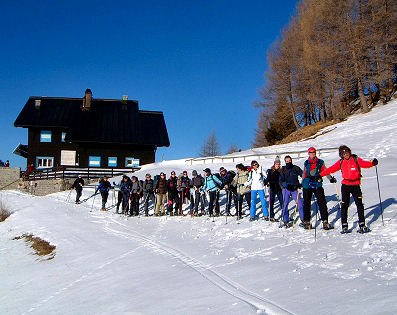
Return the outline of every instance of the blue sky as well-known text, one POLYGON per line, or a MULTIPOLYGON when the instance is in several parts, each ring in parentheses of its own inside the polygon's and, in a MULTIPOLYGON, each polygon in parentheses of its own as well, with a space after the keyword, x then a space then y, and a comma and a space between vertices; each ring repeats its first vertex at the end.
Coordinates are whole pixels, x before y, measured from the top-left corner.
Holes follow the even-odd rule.
POLYGON ((266 68, 266 51, 288 22, 297 2, 292 0, 278 1, 153 1, 140 1, 1 1, 0 36, 0 87, 1 102, 0 129, 2 137, 0 148, 0 160, 10 160, 12 165, 25 167, 25 160, 12 154, 14 147, 19 143, 27 144, 27 129, 13 127, 13 123, 29 96, 82 97, 86 88, 90 88, 96 98, 121 98, 123 94, 128 94, 130 99, 137 99, 141 109, 164 111, 171 147, 158 150, 157 159, 172 159, 197 156, 200 147, 210 132, 215 129, 224 154, 232 142, 243 150, 251 147, 257 122, 258 110, 251 105, 258 96, 257 90, 264 82, 263 74, 266 68))

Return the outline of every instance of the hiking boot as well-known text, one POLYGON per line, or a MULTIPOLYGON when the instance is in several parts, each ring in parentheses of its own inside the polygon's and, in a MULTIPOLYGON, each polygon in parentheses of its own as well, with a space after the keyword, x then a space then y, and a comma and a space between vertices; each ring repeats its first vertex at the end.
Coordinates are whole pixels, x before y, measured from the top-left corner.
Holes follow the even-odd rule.
POLYGON ((301 222, 303 223, 303 228, 307 230, 309 230, 313 228, 310 222, 306 221, 301 222))
POLYGON ((293 226, 292 225, 290 222, 284 222, 283 225, 285 228, 289 228, 293 226))
POLYGON ((269 221, 269 216, 265 216, 262 218, 266 221, 269 221))
POLYGON ((348 227, 342 227, 342 229, 341 234, 345 234, 349 233, 348 227))
POLYGON ((106 211, 106 208, 103 207, 101 210, 102 211, 106 211))
POLYGON ((323 229, 326 230, 330 230, 334 228, 333 226, 326 221, 323 221, 323 229))
POLYGON ((249 220, 250 222, 255 221, 255 217, 250 217, 249 220))
POLYGON ((278 220, 273 217, 270 217, 270 222, 278 222, 278 220))

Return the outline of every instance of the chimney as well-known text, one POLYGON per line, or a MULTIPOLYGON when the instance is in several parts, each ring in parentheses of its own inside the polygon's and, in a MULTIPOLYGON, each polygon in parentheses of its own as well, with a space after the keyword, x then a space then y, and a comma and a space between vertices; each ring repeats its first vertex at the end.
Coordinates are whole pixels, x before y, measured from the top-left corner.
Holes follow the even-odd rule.
POLYGON ((37 99, 39 100, 35 100, 35 108, 38 110, 40 110, 41 102, 41 100, 37 99))
POLYGON ((91 90, 87 88, 85 92, 85 94, 83 98, 83 102, 82 109, 84 111, 89 111, 91 107, 92 101, 92 94, 91 90))
POLYGON ((123 95, 122 98, 123 101, 127 101, 128 99, 128 95, 123 95))

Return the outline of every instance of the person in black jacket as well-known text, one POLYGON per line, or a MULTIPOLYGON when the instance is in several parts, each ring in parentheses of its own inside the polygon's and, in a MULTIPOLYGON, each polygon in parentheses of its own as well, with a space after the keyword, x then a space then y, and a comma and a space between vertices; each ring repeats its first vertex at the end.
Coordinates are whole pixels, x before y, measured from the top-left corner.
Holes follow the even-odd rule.
POLYGON ((178 179, 174 170, 173 172, 172 170, 170 178, 167 181, 168 201, 167 205, 168 211, 171 216, 173 215, 173 204, 175 204, 175 215, 178 215, 179 204, 178 189, 178 179))
POLYGON ((220 178, 222 182, 221 189, 224 189, 226 193, 226 207, 225 212, 226 215, 230 215, 230 211, 232 199, 234 198, 234 204, 237 211, 237 205, 236 207, 237 202, 235 196, 237 195, 236 186, 231 185, 236 174, 235 172, 227 171, 224 167, 220 167, 220 178))
POLYGON ((84 179, 83 181, 82 175, 78 175, 78 177, 74 182, 72 186, 72 190, 74 188, 76 191, 76 198, 75 202, 77 205, 80 201, 80 197, 81 197, 84 184, 84 179))
POLYGON ((202 188, 204 184, 204 178, 200 175, 198 174, 196 170, 192 170, 192 178, 190 184, 191 188, 192 186, 191 193, 191 214, 196 216, 199 215, 198 212, 199 203, 201 203, 201 216, 205 213, 204 209, 205 205, 204 198, 204 194, 202 190, 202 188))
POLYGON ((99 191, 100 191, 102 199, 102 211, 106 211, 106 203, 108 198, 109 192, 110 189, 112 188, 107 176, 104 176, 103 179, 100 179, 99 184, 95 192, 95 194, 99 191))
POLYGON ((146 174, 146 178, 144 182, 143 181, 142 189, 143 193, 144 205, 145 216, 148 216, 148 208, 149 200, 151 200, 153 205, 155 201, 154 188, 154 183, 152 178, 151 180, 151 176, 150 174, 146 174))
POLYGON ((282 167, 280 173, 280 177, 279 182, 283 192, 283 210, 282 214, 284 225, 287 228, 291 226, 289 222, 289 214, 288 207, 290 198, 294 199, 298 204, 299 215, 302 222, 304 218, 303 211, 303 204, 302 199, 300 196, 300 191, 301 185, 298 176, 302 177, 303 173, 302 169, 298 165, 293 165, 291 156, 287 155, 284 159, 286 165, 282 167))
POLYGON ((283 200, 282 189, 280 185, 279 180, 281 168, 281 162, 279 156, 277 156, 274 162, 274 164, 271 168, 267 170, 267 176, 265 181, 267 186, 269 187, 269 193, 270 215, 270 221, 276 221, 274 217, 274 205, 276 196, 277 196, 280 206, 281 210, 283 206, 283 200))
POLYGON ((121 193, 122 197, 122 213, 126 215, 129 211, 129 200, 131 192, 132 184, 132 183, 130 179, 127 175, 123 175, 123 177, 119 187, 120 191, 118 192, 121 193))

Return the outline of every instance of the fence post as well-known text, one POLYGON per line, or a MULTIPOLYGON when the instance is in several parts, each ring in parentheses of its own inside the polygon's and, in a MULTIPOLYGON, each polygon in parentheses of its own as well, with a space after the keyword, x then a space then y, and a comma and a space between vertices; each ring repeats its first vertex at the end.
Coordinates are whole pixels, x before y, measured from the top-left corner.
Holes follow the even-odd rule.
POLYGON ((87 174, 88 179, 90 179, 90 171, 89 173, 90 169, 88 165, 87 174))

